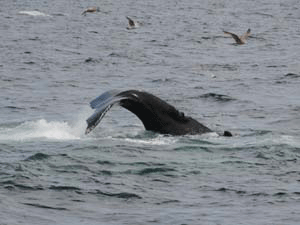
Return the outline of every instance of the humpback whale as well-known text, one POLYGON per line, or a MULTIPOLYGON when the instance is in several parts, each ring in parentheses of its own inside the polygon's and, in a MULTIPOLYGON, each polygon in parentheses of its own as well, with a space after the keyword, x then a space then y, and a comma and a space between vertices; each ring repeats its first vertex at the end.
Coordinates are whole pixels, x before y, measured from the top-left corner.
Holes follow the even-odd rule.
POLYGON ((249 28, 246 33, 239 37, 239 36, 235 34, 230 32, 224 31, 225 34, 228 34, 232 36, 232 37, 236 42, 236 44, 245 44, 246 42, 246 40, 249 36, 251 31, 250 28, 249 28))
MULTIPOLYGON (((194 134, 200 134, 212 132, 209 128, 203 125, 194 119, 190 117, 185 116, 183 112, 178 111, 175 107, 171 105, 159 98, 147 92, 135 90, 120 91, 112 90, 104 93, 90 102, 90 107, 96 111, 86 120, 88 125, 85 133, 88 134, 98 125, 105 115, 113 105, 117 104, 135 114, 142 122, 146 130, 157 132, 163 134, 177 135, 194 134)), ((232 136, 229 131, 225 131, 223 136, 232 136)))

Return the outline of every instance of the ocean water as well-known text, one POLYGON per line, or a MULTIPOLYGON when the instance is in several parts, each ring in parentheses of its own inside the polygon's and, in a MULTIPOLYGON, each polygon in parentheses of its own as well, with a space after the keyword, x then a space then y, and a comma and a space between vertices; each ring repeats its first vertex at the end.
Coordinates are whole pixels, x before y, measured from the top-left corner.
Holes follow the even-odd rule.
POLYGON ((0 5, 0 173, 0 225, 29 224, 132 224, 299 224, 300 190, 300 65, 299 61, 300 43, 300 3, 294 0, 238 1, 178 1, 162 0, 143 1, 23 0, 1 0, 0 5), (136 116, 120 107, 113 107, 92 134, 85 135, 86 120, 93 112, 88 103, 102 93, 112 89, 137 89, 147 91, 165 100, 212 129, 215 133, 201 135, 167 136, 146 131, 136 116), (241 34, 251 27, 251 35, 245 45, 236 45, 230 36, 223 34, 224 30, 241 34), (138 29, 127 30, 126 15, 143 24, 138 29), (99 6, 100 12, 83 16, 82 11, 89 6, 99 6), (229 130, 235 135, 229 139, 218 135, 225 130, 229 130))

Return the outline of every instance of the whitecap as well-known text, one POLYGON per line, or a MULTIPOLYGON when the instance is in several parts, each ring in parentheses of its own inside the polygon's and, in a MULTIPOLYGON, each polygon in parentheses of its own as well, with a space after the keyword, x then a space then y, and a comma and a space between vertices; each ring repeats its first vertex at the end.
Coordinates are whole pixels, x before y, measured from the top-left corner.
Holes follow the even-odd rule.
POLYGON ((288 135, 281 135, 280 137, 276 138, 273 139, 274 142, 278 144, 285 144, 298 148, 300 147, 300 142, 299 137, 288 135))
POLYGON ((179 139, 175 137, 165 136, 165 137, 160 135, 154 138, 148 139, 141 139, 125 138, 124 140, 128 142, 139 144, 146 145, 170 145, 176 143, 178 140, 179 139))
POLYGON ((33 16, 42 16, 46 17, 47 16, 51 16, 49 15, 36 10, 32 10, 34 11, 19 11, 19 14, 33 16))

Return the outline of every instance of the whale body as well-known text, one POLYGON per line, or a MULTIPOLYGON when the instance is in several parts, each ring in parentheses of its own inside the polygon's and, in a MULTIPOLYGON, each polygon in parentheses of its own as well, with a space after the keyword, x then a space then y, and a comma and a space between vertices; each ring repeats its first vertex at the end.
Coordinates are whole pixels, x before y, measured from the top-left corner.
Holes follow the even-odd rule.
MULTIPOLYGON (((90 116, 87 120, 88 127, 86 129, 86 134, 92 131, 100 122, 105 115, 113 105, 117 104, 135 114, 142 122, 146 130, 157 132, 163 134, 177 135, 194 134, 200 134, 212 132, 212 130, 190 117, 185 116, 183 112, 178 111, 175 107, 171 105, 159 98, 149 93, 142 91, 134 90, 122 91, 112 90, 104 93, 90 102, 91 108, 95 109, 94 114, 90 116)), ((230 134, 225 136, 231 136, 230 134)))

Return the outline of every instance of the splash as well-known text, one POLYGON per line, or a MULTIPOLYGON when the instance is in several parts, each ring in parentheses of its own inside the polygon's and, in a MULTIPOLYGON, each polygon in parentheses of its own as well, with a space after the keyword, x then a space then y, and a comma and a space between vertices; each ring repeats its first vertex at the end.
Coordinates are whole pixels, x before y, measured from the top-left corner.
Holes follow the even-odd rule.
POLYGON ((0 127, 0 140, 24 141, 29 140, 38 139, 67 140, 76 139, 80 139, 83 133, 84 132, 80 132, 81 126, 80 124, 75 124, 73 127, 66 122, 51 121, 49 122, 44 119, 41 119, 36 121, 28 121, 20 124, 14 127, 0 127))

